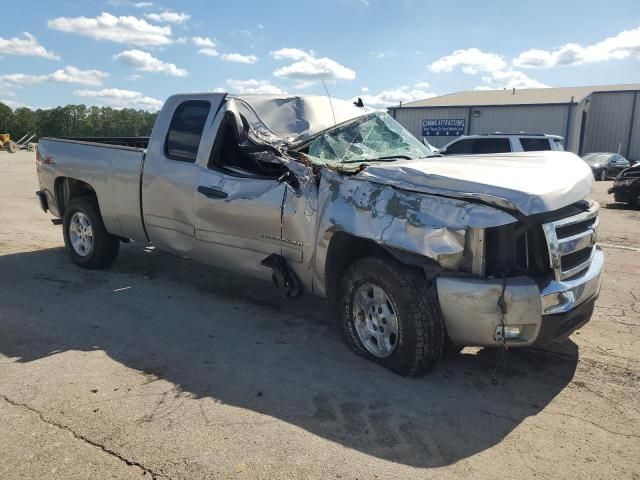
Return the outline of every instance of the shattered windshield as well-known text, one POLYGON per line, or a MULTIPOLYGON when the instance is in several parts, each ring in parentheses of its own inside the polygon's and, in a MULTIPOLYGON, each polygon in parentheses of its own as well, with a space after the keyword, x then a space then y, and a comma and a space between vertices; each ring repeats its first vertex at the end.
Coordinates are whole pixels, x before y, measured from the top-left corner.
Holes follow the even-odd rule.
POLYGON ((319 135, 310 142, 302 151, 310 157, 312 161, 320 163, 360 163, 374 161, 391 161, 397 159, 414 159, 428 156, 433 153, 385 112, 375 112, 338 126, 319 135))

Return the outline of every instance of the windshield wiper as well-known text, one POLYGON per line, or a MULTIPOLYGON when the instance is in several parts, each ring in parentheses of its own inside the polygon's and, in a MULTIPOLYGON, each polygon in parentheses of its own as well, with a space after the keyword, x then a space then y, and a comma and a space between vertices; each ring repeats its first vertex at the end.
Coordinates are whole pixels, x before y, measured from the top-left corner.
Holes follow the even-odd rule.
POLYGON ((400 159, 410 160, 413 158, 405 155, 393 155, 391 156, 385 156, 376 158, 368 159, 353 160, 342 162, 340 163, 360 163, 380 161, 394 161, 400 159))

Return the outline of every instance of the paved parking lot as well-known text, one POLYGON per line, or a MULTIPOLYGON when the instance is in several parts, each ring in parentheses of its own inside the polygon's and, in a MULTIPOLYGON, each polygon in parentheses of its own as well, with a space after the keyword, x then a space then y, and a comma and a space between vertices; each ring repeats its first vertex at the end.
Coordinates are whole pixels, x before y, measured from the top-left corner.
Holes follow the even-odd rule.
POLYGON ((600 240, 607 258, 604 286, 593 320, 567 342, 547 349, 510 351, 494 385, 490 379, 497 353, 470 348, 444 361, 431 375, 418 379, 403 379, 352 354, 342 342, 334 320, 338 314, 324 302, 309 297, 285 302, 267 285, 133 244, 124 245, 116 263, 107 271, 81 271, 66 259, 60 230, 38 208, 33 154, 0 152, 0 479, 168 478, 173 479, 235 478, 451 479, 542 478, 640 478, 640 214, 610 203, 606 190, 611 182, 596 182, 593 196, 603 203, 600 240))

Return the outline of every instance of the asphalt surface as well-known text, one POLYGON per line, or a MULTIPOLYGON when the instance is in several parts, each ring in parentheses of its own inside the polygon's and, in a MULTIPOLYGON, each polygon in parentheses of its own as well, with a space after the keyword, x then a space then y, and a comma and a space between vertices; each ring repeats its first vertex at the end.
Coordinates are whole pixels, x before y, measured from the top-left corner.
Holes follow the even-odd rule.
POLYGON ((150 478, 164 479, 245 478, 375 479, 640 478, 640 212, 610 204, 606 191, 611 182, 596 182, 593 197, 602 202, 600 241, 607 257, 604 282, 593 320, 563 344, 536 350, 510 350, 492 383, 497 357, 494 351, 468 348, 446 360, 430 376, 405 380, 352 354, 342 341, 335 321, 338 313, 322 301, 307 296, 292 302, 281 299, 271 286, 133 244, 124 245, 116 263, 107 271, 84 271, 71 264, 63 248, 61 229, 38 209, 33 153, 0 154, 0 479, 57 479, 150 478))

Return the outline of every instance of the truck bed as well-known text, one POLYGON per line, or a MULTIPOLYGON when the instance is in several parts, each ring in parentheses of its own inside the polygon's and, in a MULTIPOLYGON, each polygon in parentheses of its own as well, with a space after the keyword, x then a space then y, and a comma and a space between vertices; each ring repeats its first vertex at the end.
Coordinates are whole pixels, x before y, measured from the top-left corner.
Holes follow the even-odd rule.
POLYGON ((128 147, 146 149, 148 145, 150 137, 63 137, 56 139, 63 140, 68 140, 88 143, 92 143, 110 145, 124 146, 128 147))
POLYGON ((127 238, 146 239, 141 217, 140 192, 140 176, 145 155, 148 138, 98 137, 86 138, 44 138, 39 141, 39 156, 47 161, 40 165, 40 180, 41 188, 46 194, 50 205, 55 205, 55 196, 61 192, 55 188, 57 184, 68 177, 89 184, 95 190, 104 223, 109 233, 127 238), (137 142, 139 146, 131 146, 137 142))

